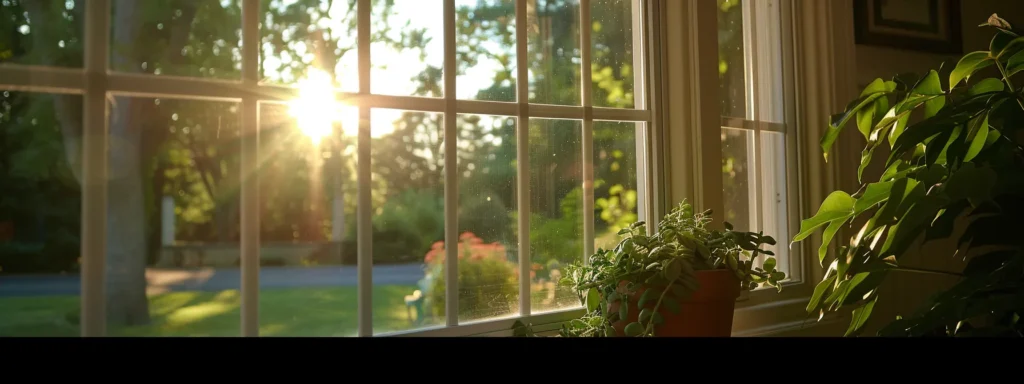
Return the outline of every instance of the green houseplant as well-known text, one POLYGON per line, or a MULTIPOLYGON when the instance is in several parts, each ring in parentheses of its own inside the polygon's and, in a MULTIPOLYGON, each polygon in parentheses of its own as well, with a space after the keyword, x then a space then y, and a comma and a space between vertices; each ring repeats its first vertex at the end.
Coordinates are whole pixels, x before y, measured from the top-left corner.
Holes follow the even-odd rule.
POLYGON ((879 298, 878 287, 888 275, 901 272, 947 273, 959 277, 958 284, 937 294, 916 313, 889 323, 879 334, 885 336, 921 336, 1022 335, 1021 316, 1024 312, 1024 152, 1021 130, 1024 119, 1024 99, 1014 77, 1024 70, 1024 39, 1004 20, 994 14, 982 27, 991 27, 996 32, 988 50, 965 54, 952 70, 946 84, 935 69, 919 80, 902 74, 891 81, 875 80, 843 113, 833 116, 821 143, 826 157, 844 126, 853 121, 867 142, 861 156, 858 178, 863 185, 852 195, 837 190, 826 198, 815 216, 803 221, 794 242, 801 241, 825 226, 818 258, 824 267, 828 249, 834 242, 836 251, 806 310, 813 314, 853 307, 853 316, 846 335, 860 334, 879 298), (963 272, 930 271, 902 264, 901 257, 922 241, 945 239, 957 241, 957 258, 964 260, 963 272), (886 145, 889 153, 882 176, 875 182, 865 183, 862 176, 877 149, 886 145), (848 242, 840 242, 834 237, 841 228, 857 223, 848 242))
MULTIPOLYGON (((585 315, 563 326, 559 335, 566 337, 651 336, 728 336, 731 329, 735 301, 742 289, 753 289, 765 283, 781 291, 786 274, 775 269, 776 261, 771 251, 760 248, 764 245, 775 245, 775 240, 760 233, 734 231, 727 222, 725 231, 709 229, 711 211, 695 213, 692 206, 683 202, 664 217, 653 235, 647 236, 646 222, 637 222, 619 232, 621 241, 611 250, 600 249, 586 261, 579 261, 566 267, 566 275, 560 283, 574 288, 586 310, 585 315), (765 257, 762 267, 754 267, 754 260, 761 256, 765 257)), ((533 331, 518 322, 515 334, 528 337, 533 331)))

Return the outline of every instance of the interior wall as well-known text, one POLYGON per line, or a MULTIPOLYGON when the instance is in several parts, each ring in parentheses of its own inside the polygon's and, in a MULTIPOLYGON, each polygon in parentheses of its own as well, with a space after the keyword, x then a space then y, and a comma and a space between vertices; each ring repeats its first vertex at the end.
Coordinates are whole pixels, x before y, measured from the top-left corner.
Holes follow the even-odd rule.
MULTIPOLYGON (((958 280, 954 277, 932 274, 903 272, 891 274, 880 290, 880 297, 871 320, 866 327, 863 335, 874 335, 876 331, 900 315, 906 316, 917 310, 935 293, 952 285, 958 280)), ((940 78, 948 79, 948 75, 962 55, 944 55, 857 44, 855 49, 857 70, 857 83, 861 89, 876 78, 889 80, 896 74, 910 72, 922 75, 945 64, 940 72, 940 78)), ((987 50, 993 34, 992 29, 978 27, 994 12, 1013 24, 1024 27, 1024 8, 1019 0, 961 0, 963 48, 965 54, 976 50, 987 50)), ((900 265, 944 271, 959 272, 963 267, 962 255, 955 256, 956 241, 934 241, 913 247, 909 253, 900 258, 900 265)), ((863 137, 858 134, 846 138, 854 138, 860 142, 847 142, 841 155, 848 158, 842 160, 841 186, 859 185, 856 179, 856 169, 864 142, 863 137)), ((789 331, 778 336, 842 336, 848 326, 848 318, 840 322, 807 329, 789 331)), ((888 154, 883 150, 875 152, 873 165, 865 172, 864 180, 877 180, 883 170, 881 166, 888 154)), ((856 130, 851 124, 847 129, 856 130)), ((954 239, 959 235, 954 232, 954 239)))

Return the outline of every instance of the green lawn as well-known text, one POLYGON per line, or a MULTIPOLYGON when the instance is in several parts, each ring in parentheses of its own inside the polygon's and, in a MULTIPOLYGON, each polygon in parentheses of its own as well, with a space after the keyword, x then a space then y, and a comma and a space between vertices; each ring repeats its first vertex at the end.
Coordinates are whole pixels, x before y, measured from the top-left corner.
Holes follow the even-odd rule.
MULTIPOLYGON (((260 336, 354 336, 357 328, 357 291, 355 287, 324 288, 267 289, 260 292, 260 336)), ((110 335, 121 336, 236 336, 240 335, 239 290, 215 292, 177 292, 151 296, 150 301, 151 325, 110 330, 110 335)), ((79 336, 79 330, 75 320, 78 315, 79 296, 53 296, 49 297, 32 297, 0 298, 0 336, 79 336)), ((373 291, 374 333, 409 329, 413 327, 407 318, 404 297, 417 288, 413 286, 376 286, 373 291)))

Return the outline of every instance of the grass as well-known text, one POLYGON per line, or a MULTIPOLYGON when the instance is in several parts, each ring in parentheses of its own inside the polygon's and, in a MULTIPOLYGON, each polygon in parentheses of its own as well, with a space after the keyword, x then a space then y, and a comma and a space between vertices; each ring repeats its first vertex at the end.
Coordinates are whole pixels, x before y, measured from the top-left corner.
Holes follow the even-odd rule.
MULTIPOLYGON (((357 329, 357 292, 355 287, 268 289, 260 291, 260 336, 354 336, 357 329)), ((111 336, 238 336, 240 332, 240 294, 236 289, 217 292, 175 292, 150 296, 151 324, 144 326, 110 329, 111 336)), ((76 321, 79 304, 78 296, 0 298, 0 336, 79 336, 79 328, 76 321)), ((378 333, 409 329, 413 326, 407 317, 404 297, 417 288, 413 286, 375 286, 373 292, 374 331, 378 333)))

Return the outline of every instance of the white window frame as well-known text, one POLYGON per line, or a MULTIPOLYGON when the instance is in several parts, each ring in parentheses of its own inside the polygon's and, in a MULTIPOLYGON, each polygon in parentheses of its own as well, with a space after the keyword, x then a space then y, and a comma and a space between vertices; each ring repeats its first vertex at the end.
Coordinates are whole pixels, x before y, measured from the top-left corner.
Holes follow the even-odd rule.
MULTIPOLYGON (((530 211, 529 145, 527 132, 530 118, 582 120, 584 212, 584 255, 594 253, 593 121, 636 122, 637 126, 639 217, 657 217, 646 202, 659 200, 659 188, 646 181, 657 179, 647 161, 657 125, 649 106, 654 104, 644 94, 660 85, 649 78, 647 39, 658 27, 645 22, 651 13, 643 0, 631 0, 634 11, 635 109, 593 107, 592 99, 590 28, 581 28, 581 106, 536 104, 528 101, 527 0, 516 0, 517 74, 517 102, 497 102, 456 99, 455 0, 444 0, 444 99, 371 94, 370 46, 371 0, 357 1, 360 88, 357 93, 337 92, 338 100, 359 109, 357 230, 358 234, 358 336, 415 335, 472 335, 509 333, 515 320, 526 320, 545 330, 582 314, 581 306, 542 314, 531 314, 530 279, 520 279, 520 313, 490 320, 460 323, 458 316, 448 316, 444 326, 374 335, 372 320, 372 261, 370 179, 370 110, 376 108, 444 113, 445 156, 445 242, 458 243, 458 192, 456 114, 475 114, 517 117, 517 208, 521 213, 530 211)), ((297 88, 259 83, 260 0, 242 0, 242 73, 239 81, 119 73, 109 70, 110 0, 91 0, 86 3, 84 40, 85 68, 60 68, 25 65, 0 64, 0 89, 31 92, 80 94, 84 96, 83 171, 81 330, 82 336, 106 336, 104 285, 106 261, 107 203, 108 97, 125 96, 225 101, 241 103, 242 136, 241 175, 254 175, 243 180, 241 190, 241 336, 259 336, 259 265, 260 249, 257 159, 260 103, 279 103, 298 98, 297 88)), ((446 313, 458 313, 457 247, 448 247, 445 267, 446 287, 446 313)), ((519 276, 530 276, 529 215, 519 215, 519 276)), ((590 0, 580 0, 580 26, 591 26, 590 0)))
MULTIPOLYGON (((776 130, 786 133, 786 221, 776 224, 789 230, 785 237, 770 233, 789 253, 788 279, 781 294, 768 288, 744 293, 738 302, 733 325, 733 336, 753 336, 779 334, 842 322, 844 315, 830 315, 818 322, 804 310, 814 288, 824 273, 816 257, 820 237, 790 246, 791 235, 798 230, 800 220, 813 214, 828 193, 840 186, 838 161, 824 163, 818 145, 824 122, 856 95, 853 61, 852 8, 850 0, 771 0, 779 9, 779 19, 748 26, 746 58, 766 55, 773 60, 757 60, 746 68, 747 73, 770 73, 774 76, 748 76, 753 92, 748 93, 748 105, 761 108, 781 91, 783 105, 767 104, 772 111, 771 120, 759 111, 741 120, 722 118, 719 94, 717 2, 713 0, 656 0, 664 9, 664 28, 665 105, 672 105, 665 112, 662 142, 666 198, 674 202, 686 199, 705 209, 723 212, 721 131, 723 126, 736 126, 754 131, 776 130), (781 60, 782 66, 757 65, 777 60, 781 60), (779 118, 783 124, 765 124, 779 118)), ((768 0, 745 0, 756 4, 745 11, 764 21, 768 0)), ((753 156, 778 161, 774 156, 758 156, 753 156)))
MULTIPOLYGON (((369 177, 369 108, 385 108, 453 114, 481 114, 518 117, 518 129, 528 127, 529 117, 584 120, 583 157, 592 153, 592 121, 638 121, 638 179, 640 218, 654 226, 667 209, 685 198, 700 208, 723 212, 720 131, 723 125, 718 94, 716 1, 712 0, 633 0, 634 10, 634 55, 638 60, 636 109, 599 108, 591 106, 589 73, 590 59, 589 28, 582 28, 582 106, 535 105, 524 100, 508 103, 455 99, 455 54, 445 54, 445 98, 434 99, 370 94, 369 0, 359 0, 360 90, 356 93, 338 92, 339 99, 360 109, 358 176, 363 186, 369 177)), ((76 69, 0 64, 0 90, 84 95, 82 168, 83 174, 81 336, 106 336, 104 284, 105 280, 107 180, 107 98, 112 95, 179 98, 241 102, 243 134, 242 174, 254 174, 258 151, 259 103, 289 101, 299 96, 295 88, 259 83, 259 0, 243 0, 242 31, 242 79, 233 81, 117 73, 109 70, 110 0, 86 1, 84 67, 76 69)), ((835 162, 824 166, 816 149, 820 122, 843 105, 855 88, 852 72, 852 17, 848 0, 827 1, 775 0, 782 9, 781 48, 785 111, 784 128, 769 124, 751 124, 750 129, 784 129, 787 133, 788 226, 794 234, 800 218, 811 215, 825 195, 837 186, 835 162)), ((822 271, 815 258, 800 256, 814 253, 817 245, 812 242, 790 247, 790 280, 782 294, 758 290, 740 299, 734 322, 734 336, 771 334, 808 326, 804 307, 822 271)), ((258 336, 259 273, 258 184, 255 176, 242 182, 241 336, 258 336)), ((520 301, 520 315, 462 324, 452 315, 444 326, 389 334, 408 336, 509 336, 515 320, 531 323, 539 333, 556 331, 561 324, 584 313, 579 307, 541 314, 531 313, 529 299, 520 301)), ((373 336, 371 304, 372 275, 368 188, 360 188, 358 218, 358 286, 359 336, 373 336)), ((456 242, 457 176, 452 172, 445 172, 446 242, 456 242)), ((588 166, 584 176, 585 253, 593 251, 593 170, 588 166)), ((446 269, 447 313, 457 313, 457 257, 448 255, 446 269)), ((519 97, 528 96, 526 44, 517 44, 519 97)), ((529 211, 529 167, 518 168, 518 209, 529 211)), ((455 12, 445 12, 445 52, 454 52, 455 12)), ((517 41, 525 42, 526 0, 516 0, 517 41)), ((455 151, 455 119, 445 118, 446 151, 455 151)), ((528 135, 517 135, 518 164, 528 164, 528 135)), ((529 246, 519 243, 521 276, 529 276, 529 246)), ((528 239, 529 215, 519 215, 519 239, 528 239)), ((581 26, 590 25, 589 0, 581 0, 581 26)), ((530 298, 527 278, 520 283, 520 297, 530 298)), ((445 11, 454 10, 454 0, 444 0, 445 11)), ((786 247, 789 238, 777 238, 786 247)))

